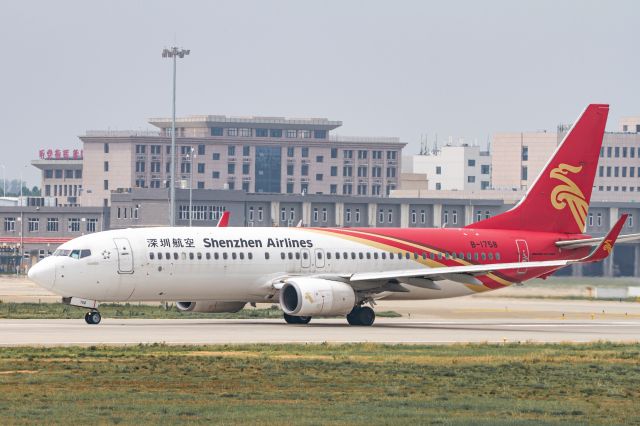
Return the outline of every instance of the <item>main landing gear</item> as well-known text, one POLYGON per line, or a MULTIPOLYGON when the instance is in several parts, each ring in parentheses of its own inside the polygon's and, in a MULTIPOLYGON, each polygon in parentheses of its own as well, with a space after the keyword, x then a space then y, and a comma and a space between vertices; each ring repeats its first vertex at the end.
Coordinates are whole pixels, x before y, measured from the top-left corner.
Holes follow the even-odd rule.
POLYGON ((99 324, 101 321, 101 316, 100 312, 96 310, 86 312, 85 318, 84 318, 87 324, 94 325, 99 324))
POLYGON ((367 306, 357 306, 346 316, 347 320, 350 325, 366 326, 370 326, 374 323, 375 319, 375 313, 373 309, 367 306))

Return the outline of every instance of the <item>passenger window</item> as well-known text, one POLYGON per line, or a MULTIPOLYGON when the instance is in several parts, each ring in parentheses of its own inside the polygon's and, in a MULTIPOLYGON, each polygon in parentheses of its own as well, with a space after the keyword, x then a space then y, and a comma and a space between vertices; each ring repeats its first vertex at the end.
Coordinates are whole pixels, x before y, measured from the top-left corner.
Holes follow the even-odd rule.
POLYGON ((211 254, 210 252, 206 252, 205 255, 206 259, 209 260, 211 259, 211 254))
POLYGON ((300 253, 298 252, 295 253, 295 258, 298 260, 300 260, 300 253))
POLYGON ((281 259, 284 260, 285 258, 285 253, 283 252, 281 252, 281 259))
POLYGON ((351 259, 354 260, 356 259, 356 254, 353 252, 351 252, 351 259))
POLYGON ((220 253, 216 252, 214 254, 214 259, 217 260, 219 259, 219 254, 220 253))
POLYGON ((239 253, 240 260, 244 260, 244 253, 242 252, 239 253))
POLYGON ((348 254, 347 252, 343 252, 343 258, 344 260, 348 260, 348 254))
POLYGON ((394 253, 389 253, 389 259, 392 260, 394 259, 394 253))
POLYGON ((447 260, 450 259, 450 253, 447 252, 445 255, 445 257, 447 260))
POLYGON ((307 252, 303 252, 303 259, 307 260, 308 258, 309 257, 307 252))
POLYGON ((166 252, 165 255, 166 255, 166 259, 169 260, 171 259, 171 254, 170 252, 166 252))
POLYGON ((381 255, 382 260, 386 260, 386 252, 382 252, 381 255))
POLYGON ((430 258, 433 260, 435 260, 435 255, 434 253, 430 253, 430 258))
POLYGON ((80 257, 80 250, 72 250, 70 254, 70 257, 75 259, 79 259, 80 257))
POLYGON ((493 260, 493 253, 488 253, 488 256, 489 260, 493 260))
POLYGON ((472 255, 469 251, 467 254, 467 260, 470 260, 468 261, 472 260, 472 255))
POLYGON ((189 254, 189 259, 192 260, 194 259, 194 254, 195 253, 191 252, 189 254))
POLYGON ((458 258, 464 260, 465 258, 465 254, 462 252, 460 252, 458 256, 460 257, 458 258))
POLYGON ((476 251, 474 254, 474 260, 477 261, 478 259, 478 254, 476 251))
POLYGON ((201 252, 197 252, 197 254, 196 255, 198 260, 202 260, 202 254, 201 252))
POLYGON ((483 261, 486 260, 486 253, 483 252, 481 255, 481 257, 483 261))
POLYGON ((369 259, 371 259, 371 253, 369 252, 366 253, 366 258, 369 259))
POLYGON ((232 254, 232 259, 235 260, 237 259, 237 255, 234 251, 232 254))
POLYGON ((328 261, 329 260, 331 259, 331 252, 327 252, 327 257, 326 255, 328 261))
POLYGON ((152 252, 149 253, 149 258, 150 260, 154 260, 154 253, 152 252))
POLYGON ((162 260, 163 258, 161 251, 160 253, 159 251, 157 255, 158 259, 158 260, 162 260))
POLYGON ((248 258, 249 260, 253 259, 253 255, 252 252, 249 252, 248 254, 248 258))
POLYGON ((340 260, 340 253, 338 252, 335 253, 335 258, 336 260, 340 260))
POLYGON ((320 260, 322 259, 322 254, 321 252, 317 252, 317 259, 320 260))
POLYGON ((378 253, 376 252, 373 253, 373 257, 376 261, 378 258, 378 253))
POLYGON ((412 259, 411 258, 411 253, 407 252, 406 251, 405 258, 408 260, 412 259))
POLYGON ((427 253, 423 252, 422 255, 422 259, 425 260, 427 259, 427 253))
POLYGON ((91 254, 91 252, 92 251, 84 249, 86 250, 81 250, 80 257, 81 258, 89 257, 91 254))
POLYGON ((364 257, 362 252, 361 252, 358 253, 358 257, 361 261, 364 257))
POLYGON ((498 260, 500 260, 501 256, 500 257, 500 253, 496 253, 495 255, 495 259, 498 260))
POLYGON ((417 260, 419 256, 418 253, 414 253, 414 260, 417 260))
POLYGON ((269 260, 269 253, 267 252, 265 252, 265 260, 269 260))
POLYGON ((223 252, 222 255, 223 259, 226 260, 228 259, 228 254, 225 252, 223 252))
POLYGON ((443 254, 444 253, 440 252, 438 254, 438 259, 441 260, 443 259, 443 254))
POLYGON ((293 253, 291 252, 290 251, 287 255, 289 260, 292 260, 293 258, 293 253))

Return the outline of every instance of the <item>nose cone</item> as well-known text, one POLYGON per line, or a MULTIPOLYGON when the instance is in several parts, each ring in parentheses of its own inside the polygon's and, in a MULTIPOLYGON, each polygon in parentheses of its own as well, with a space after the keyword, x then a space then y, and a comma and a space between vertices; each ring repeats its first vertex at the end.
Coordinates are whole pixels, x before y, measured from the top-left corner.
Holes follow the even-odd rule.
POLYGON ((55 261, 51 258, 45 258, 30 268, 28 272, 28 278, 40 286, 49 289, 54 286, 55 276, 55 261))

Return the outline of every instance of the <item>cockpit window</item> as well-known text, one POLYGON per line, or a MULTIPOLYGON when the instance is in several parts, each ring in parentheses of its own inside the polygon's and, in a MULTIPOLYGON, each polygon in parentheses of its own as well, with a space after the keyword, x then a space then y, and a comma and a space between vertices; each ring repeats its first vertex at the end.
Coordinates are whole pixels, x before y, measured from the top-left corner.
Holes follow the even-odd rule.
POLYGON ((79 250, 81 249, 71 250, 58 249, 54 251, 53 256, 67 256, 75 259, 79 259, 91 256, 91 250, 85 249, 79 250))
POLYGON ((85 250, 81 250, 80 257, 81 258, 83 258, 91 256, 91 251, 87 249, 83 249, 85 250))
POLYGON ((80 258, 80 250, 72 250, 70 256, 71 258, 78 259, 80 258))
POLYGON ((70 250, 58 249, 54 251, 53 256, 70 256, 68 255, 72 252, 70 250))

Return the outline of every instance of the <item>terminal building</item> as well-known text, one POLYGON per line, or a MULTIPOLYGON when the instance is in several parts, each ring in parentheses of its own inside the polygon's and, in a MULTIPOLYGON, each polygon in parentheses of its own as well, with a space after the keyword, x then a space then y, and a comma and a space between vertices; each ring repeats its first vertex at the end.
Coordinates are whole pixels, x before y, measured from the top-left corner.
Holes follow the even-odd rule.
MULTIPOLYGON (((401 152, 405 145, 396 138, 358 137, 341 137, 331 133, 343 123, 322 118, 294 119, 274 117, 233 117, 209 115, 179 118, 176 122, 176 179, 181 182, 181 186, 199 189, 217 189, 240 190, 249 193, 354 195, 379 197, 387 195, 399 185, 401 162, 401 152)), ((145 188, 156 189, 169 187, 170 166, 171 120, 162 118, 148 120, 160 130, 148 132, 89 131, 79 139, 83 142, 84 160, 82 206, 108 206, 110 191, 122 188, 145 188)))

